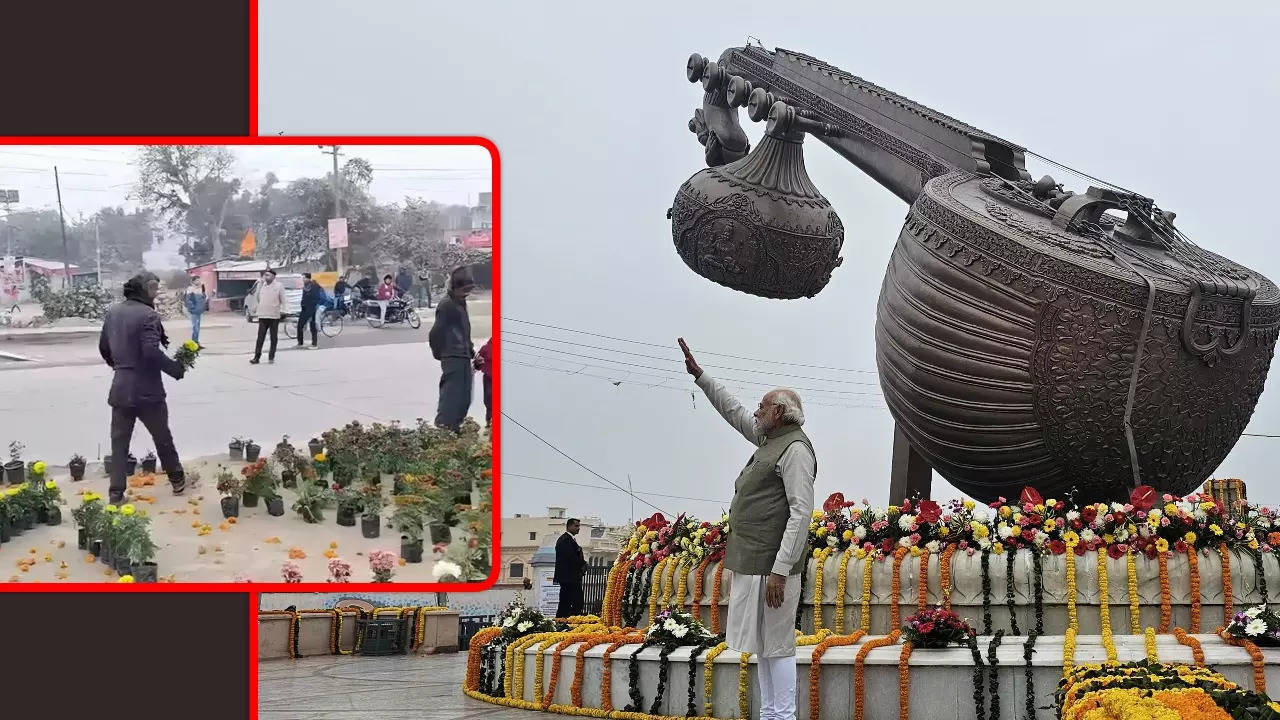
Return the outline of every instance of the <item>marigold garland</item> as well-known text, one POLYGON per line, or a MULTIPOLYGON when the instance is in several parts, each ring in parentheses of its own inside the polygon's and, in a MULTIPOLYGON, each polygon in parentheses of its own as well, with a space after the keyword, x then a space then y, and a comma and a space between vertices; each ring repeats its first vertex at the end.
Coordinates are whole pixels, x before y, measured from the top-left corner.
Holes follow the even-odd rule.
POLYGON ((1130 633, 1135 635, 1142 634, 1140 619, 1140 608, 1136 561, 1135 554, 1131 551, 1126 554, 1129 607, 1130 633))
POLYGON ((705 658, 704 684, 705 716, 710 717, 714 716, 713 697, 713 687, 714 663, 715 659, 727 649, 727 643, 721 642, 710 650, 705 658))
POLYGON ((720 603, 722 587, 722 577, 724 569, 723 559, 717 563, 717 568, 714 577, 713 584, 711 613, 712 627, 712 632, 718 634, 722 632, 721 619, 721 610, 720 603))
POLYGON ((928 607, 928 572, 929 568, 928 564, 930 555, 928 548, 923 548, 920 554, 920 565, 918 587, 918 596, 917 609, 920 613, 928 607))
POLYGON ((625 567, 624 562, 617 562, 610 570, 607 577, 606 585, 602 607, 602 617, 605 623, 612 623, 612 598, 615 588, 618 571, 620 567, 625 567))
POLYGON ((1145 645, 1148 661, 1155 663, 1159 662, 1157 650, 1155 629, 1151 627, 1147 627, 1145 631, 1145 645))
POLYGON ((479 650, 484 647, 494 638, 502 633, 502 629, 498 627, 481 628, 472 638, 469 645, 468 662, 467 672, 464 681, 464 689, 477 690, 479 686, 481 672, 482 656, 479 650))
POLYGON ((894 550, 892 571, 890 605, 890 627, 896 631, 900 624, 901 577, 900 573, 902 560, 908 551, 904 548, 900 547, 894 550))
MULTIPOLYGON (((810 720, 819 720, 820 699, 819 695, 821 671, 820 660, 829 647, 854 645, 865 635, 865 631, 857 630, 849 635, 834 635, 826 637, 815 648, 810 659, 809 682, 809 698, 810 720)), ((707 714, 711 714, 709 708, 707 714)))
POLYGON ((1201 590, 1197 554, 1194 547, 1188 547, 1186 554, 1189 565, 1191 610, 1190 611, 1190 633, 1195 634, 1200 633, 1201 625, 1201 590))
POLYGON ((1223 626, 1229 624, 1234 614, 1233 609, 1233 596, 1230 553, 1225 543, 1221 543, 1218 547, 1222 567, 1221 573, 1223 588, 1223 626))
POLYGON ((855 658, 854 669, 855 694, 854 703, 854 720, 865 720, 865 660, 870 651, 876 648, 890 645, 897 642, 901 634, 901 630, 896 628, 888 635, 879 637, 868 641, 861 646, 855 658))
POLYGON ((1225 627, 1219 627, 1215 632, 1226 644, 1244 648, 1249 655, 1253 669, 1253 674, 1255 690, 1259 693, 1266 693, 1265 658, 1259 647, 1254 643, 1246 639, 1234 637, 1227 632, 1225 627))
POLYGON ((739 717, 745 719, 750 717, 749 669, 749 660, 752 654, 746 653, 741 653, 739 664, 738 694, 739 706, 739 717))
POLYGON ((702 597, 705 590, 705 571, 711 560, 709 556, 700 562, 695 571, 694 584, 694 597, 693 595, 690 611, 693 616, 701 620, 700 610, 702 597))
POLYGON ((1168 552, 1159 552, 1158 556, 1161 597, 1161 610, 1159 628, 1159 632, 1163 634, 1169 632, 1171 621, 1171 599, 1168 566, 1168 552))
POLYGON ((837 599, 835 608, 834 621, 835 633, 844 635, 846 610, 845 596, 847 589, 847 572, 848 564, 853 552, 849 550, 843 550, 841 554, 838 573, 836 593, 837 599))
POLYGON ((1065 561, 1067 610, 1068 620, 1068 629, 1078 630, 1077 595, 1076 568, 1076 556, 1074 551, 1078 541, 1071 540, 1066 543, 1065 561))
POLYGON ((596 635, 581 643, 576 653, 574 677, 571 686, 571 701, 574 707, 582 707, 583 703, 582 694, 582 687, 584 678, 585 654, 590 649, 602 644, 615 641, 616 635, 611 634, 602 636, 596 635))
POLYGON ((1174 626, 1173 633, 1176 639, 1182 644, 1191 648, 1193 656, 1194 663, 1201 666, 1205 664, 1205 658, 1201 644, 1198 639, 1188 634, 1182 627, 1174 626))
POLYGON ((284 610, 279 611, 265 610, 259 610, 257 614, 259 617, 264 616, 284 616, 290 619, 287 642, 290 659, 296 659, 301 657, 298 646, 299 617, 300 613, 296 611, 284 610))
POLYGON ((1112 637, 1109 608, 1109 580, 1107 570, 1107 550, 1100 547, 1097 551, 1098 565, 1099 607, 1102 643, 1106 652, 1107 661, 1113 663, 1117 661, 1116 649, 1112 637))
POLYGON ((814 582, 812 605, 813 605, 813 626, 816 633, 822 629, 823 619, 822 615, 823 605, 823 585, 825 561, 831 552, 831 548, 816 551, 815 557, 814 582))
MULTIPOLYGON (((598 637, 591 634, 573 634, 557 643, 553 651, 553 659, 551 676, 549 681, 548 687, 542 700, 542 705, 544 709, 550 706, 556 689, 561 671, 562 661, 561 652, 574 643, 584 643, 598 637)), ((580 685, 579 679, 581 674, 575 661, 575 684, 580 685)), ((579 660, 582 656, 581 652, 576 655, 579 660)), ((580 701, 574 703, 580 706, 580 701)))
POLYGON ((872 587, 873 559, 871 555, 866 555, 863 559, 863 580, 862 587, 860 628, 864 633, 869 631, 871 623, 871 595, 872 587))
POLYGON ((683 556, 672 556, 665 569, 666 573, 663 584, 664 588, 663 594, 661 600, 662 609, 667 609, 671 608, 672 596, 675 590, 676 578, 675 579, 676 572, 684 560, 683 556))
POLYGON ((943 607, 949 611, 951 607, 951 567, 952 557, 957 549, 957 545, 951 544, 946 547, 942 554, 940 562, 940 589, 943 607))
POLYGON ((1074 654, 1076 642, 1077 630, 1073 628, 1068 628, 1064 636, 1063 653, 1063 674, 1064 678, 1070 674, 1074 667, 1074 654))
POLYGON ((676 606, 678 610, 684 611, 685 599, 688 587, 687 582, 690 568, 683 559, 677 563, 677 571, 679 574, 679 580, 676 592, 676 606))
POLYGON ((657 617, 658 607, 658 603, 661 596, 661 589, 663 577, 663 572, 671 557, 667 557, 660 559, 655 567, 651 584, 649 598, 649 622, 652 622, 652 618, 657 617))
POLYGON ((602 679, 601 683, 602 693, 602 710, 613 711, 611 682, 612 666, 612 653, 623 646, 643 641, 643 635, 639 636, 629 636, 617 639, 609 645, 602 657, 602 679))
POLYGON ((909 640, 903 643, 898 665, 899 699, 899 714, 900 720, 909 720, 910 710, 910 687, 909 660, 913 647, 909 640))

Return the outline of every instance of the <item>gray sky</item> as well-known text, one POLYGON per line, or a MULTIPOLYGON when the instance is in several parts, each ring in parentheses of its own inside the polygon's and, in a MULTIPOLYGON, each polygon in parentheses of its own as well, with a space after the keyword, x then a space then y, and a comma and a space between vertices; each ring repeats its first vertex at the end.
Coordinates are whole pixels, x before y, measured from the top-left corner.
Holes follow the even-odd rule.
MULTIPOLYGON (((67 215, 89 214, 106 205, 137 206, 128 196, 138 175, 131 163, 136 156, 137 146, 0 146, 0 188, 20 190, 20 202, 14 210, 31 207, 57 209, 53 165, 58 166, 64 207, 67 215)), ((341 163, 353 157, 364 157, 376 167, 371 191, 380 203, 401 202, 406 195, 453 204, 464 204, 492 187, 491 159, 486 149, 476 146, 367 146, 341 147, 341 163)), ((256 189, 269 171, 274 171, 283 184, 301 177, 323 177, 332 170, 332 158, 313 145, 284 145, 278 146, 232 145, 231 149, 237 158, 236 171, 249 188, 256 189)))
MULTIPOLYGON (((355 6, 339 0, 277 0, 261 7, 260 124, 262 133, 482 134, 496 142, 503 160, 503 316, 654 344, 650 346, 504 322, 503 410, 596 472, 625 485, 629 473, 637 490, 711 500, 647 497, 662 510, 711 516, 728 505, 734 479, 751 449, 721 421, 683 372, 674 338, 683 335, 694 349, 751 358, 699 357, 710 372, 759 384, 734 383, 750 407, 774 383, 800 388, 820 462, 817 498, 837 490, 883 503, 887 497, 892 424, 874 376, 874 310, 886 262, 908 208, 817 141, 806 143, 809 174, 837 209, 846 227, 845 262, 827 289, 811 301, 767 301, 720 288, 692 274, 675 254, 665 212, 681 182, 702 167, 702 151, 686 125, 702 94, 684 79, 685 60, 692 51, 713 57, 754 35, 765 44, 804 52, 1075 168, 1154 197, 1196 242, 1280 281, 1271 175, 1280 160, 1274 129, 1280 98, 1274 70, 1280 66, 1280 21, 1273 3, 1214 3, 1218 16, 1195 15, 1170 2, 1072 3, 1074 14, 1027 14, 1025 3, 965 3, 965 13, 937 12, 955 3, 918 3, 910 15, 865 13, 863 3, 740 2, 727 5, 503 2, 435 3, 389 0, 355 6), (331 38, 340 27, 341 53, 315 38, 331 38), (764 360, 846 369, 820 370, 764 360)), ((626 495, 513 476, 606 485, 509 422, 503 426, 503 514, 563 505, 572 513, 625 522, 631 511, 626 495)), ((1243 438, 1218 473, 1249 480, 1252 500, 1280 503, 1280 488, 1269 481, 1280 440, 1243 438)), ((1264 393, 1249 431, 1280 433, 1280 393, 1264 393)), ((934 497, 951 498, 956 492, 938 479, 934 497)), ((754 142, 763 130, 742 118, 754 142)), ((1054 173, 1079 192, 1082 181, 1054 173)), ((653 511, 637 501, 637 517, 653 511)))

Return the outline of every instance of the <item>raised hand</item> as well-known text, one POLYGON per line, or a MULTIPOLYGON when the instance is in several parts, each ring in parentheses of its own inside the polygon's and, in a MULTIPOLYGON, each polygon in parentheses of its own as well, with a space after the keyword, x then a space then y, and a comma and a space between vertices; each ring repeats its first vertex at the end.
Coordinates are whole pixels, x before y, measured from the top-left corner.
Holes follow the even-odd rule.
POLYGON ((703 371, 697 363, 683 338, 678 338, 678 344, 683 353, 686 365, 686 371, 696 379, 702 375, 703 371))

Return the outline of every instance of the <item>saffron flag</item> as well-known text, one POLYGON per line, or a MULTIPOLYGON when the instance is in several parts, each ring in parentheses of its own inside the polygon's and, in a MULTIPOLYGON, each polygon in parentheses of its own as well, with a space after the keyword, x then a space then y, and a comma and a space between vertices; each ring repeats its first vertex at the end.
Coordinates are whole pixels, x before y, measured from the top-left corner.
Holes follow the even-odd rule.
POLYGON ((256 249, 256 238, 252 230, 248 230, 243 238, 239 254, 243 257, 252 257, 256 249))

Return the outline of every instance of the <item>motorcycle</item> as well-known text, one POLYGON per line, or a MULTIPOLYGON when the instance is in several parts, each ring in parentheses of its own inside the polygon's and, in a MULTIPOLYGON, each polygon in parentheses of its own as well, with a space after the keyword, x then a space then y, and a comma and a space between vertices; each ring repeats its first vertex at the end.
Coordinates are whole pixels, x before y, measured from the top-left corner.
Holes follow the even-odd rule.
POLYGON ((402 299, 396 299, 388 302, 385 320, 381 316, 381 310, 378 300, 365 300, 362 304, 362 312, 371 327, 379 328, 388 324, 405 323, 415 330, 421 327, 421 320, 415 309, 408 303, 402 299))

